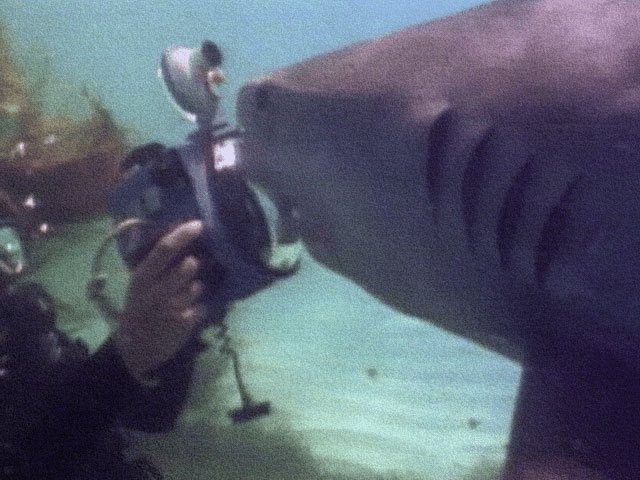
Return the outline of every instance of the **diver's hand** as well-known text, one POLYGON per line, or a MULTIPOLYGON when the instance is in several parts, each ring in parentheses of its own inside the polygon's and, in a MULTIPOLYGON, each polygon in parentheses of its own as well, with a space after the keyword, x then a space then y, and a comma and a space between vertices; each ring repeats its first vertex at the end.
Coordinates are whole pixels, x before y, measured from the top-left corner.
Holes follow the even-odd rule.
POLYGON ((137 379, 141 379, 145 373, 159 366, 178 352, 191 337, 196 326, 201 323, 205 313, 204 305, 198 303, 204 286, 196 278, 199 267, 199 260, 193 256, 185 256, 191 243, 199 237, 202 231, 202 223, 198 221, 190 221, 179 226, 161 238, 147 256, 140 262, 131 275, 124 307, 114 337, 116 345, 130 373, 137 379))

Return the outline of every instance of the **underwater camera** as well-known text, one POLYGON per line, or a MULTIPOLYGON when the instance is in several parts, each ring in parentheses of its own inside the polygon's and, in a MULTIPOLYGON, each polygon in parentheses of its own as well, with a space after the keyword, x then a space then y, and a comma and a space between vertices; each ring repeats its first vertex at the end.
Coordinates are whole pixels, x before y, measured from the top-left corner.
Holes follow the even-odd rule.
POLYGON ((162 56, 161 76, 172 98, 185 115, 196 122, 197 127, 184 144, 169 149, 155 142, 135 149, 123 160, 124 180, 110 195, 110 209, 117 219, 137 218, 144 221, 118 236, 118 244, 123 258, 129 266, 135 266, 146 254, 160 236, 182 221, 201 218, 204 225, 204 241, 198 247, 201 260, 216 264, 210 270, 219 272, 208 280, 212 287, 208 293, 213 301, 233 301, 246 297, 281 277, 291 274, 297 269, 302 248, 295 226, 296 213, 286 206, 278 205, 260 189, 243 178, 237 168, 236 145, 241 139, 241 132, 226 121, 220 107, 216 87, 223 77, 218 67, 223 57, 213 42, 205 41, 199 49, 171 47, 162 56))
MULTIPOLYGON (((278 205, 260 189, 243 178, 237 167, 236 147, 242 133, 227 122, 220 108, 217 87, 224 79, 220 66, 223 57, 214 42, 205 41, 200 48, 171 47, 162 54, 160 75, 173 101, 187 119, 194 121, 197 127, 184 144, 168 148, 155 142, 134 149, 122 162, 124 179, 109 196, 110 210, 117 220, 131 223, 118 231, 117 240, 121 255, 128 267, 134 267, 151 249, 159 238, 178 224, 187 220, 201 219, 204 227, 202 239, 193 252, 202 262, 205 288, 204 303, 213 307, 244 298, 297 270, 303 246, 296 231, 296 212, 286 206, 278 205)), ((268 412, 269 404, 254 404, 249 398, 239 376, 236 353, 226 343, 224 348, 234 361, 234 368, 244 407, 230 414, 234 422, 240 422, 268 412)), ((209 324, 219 321, 214 318, 209 324)))

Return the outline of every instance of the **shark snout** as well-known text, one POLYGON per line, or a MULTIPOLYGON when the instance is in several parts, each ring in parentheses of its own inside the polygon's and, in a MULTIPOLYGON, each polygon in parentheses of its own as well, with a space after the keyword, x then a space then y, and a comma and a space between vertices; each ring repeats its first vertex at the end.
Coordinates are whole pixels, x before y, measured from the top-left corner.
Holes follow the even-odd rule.
POLYGON ((269 86, 261 81, 257 80, 246 84, 239 92, 237 102, 237 115, 238 121, 245 133, 240 146, 239 165, 245 175, 254 181, 259 180, 259 169, 264 167, 266 152, 264 145, 265 137, 269 136, 267 131, 268 125, 268 116, 265 106, 265 100, 269 95, 269 86))
POLYGON ((273 108, 273 98, 275 94, 275 86, 267 79, 259 79, 248 83, 242 87, 238 94, 237 107, 237 117, 239 122, 249 135, 257 135, 263 132, 273 118, 274 113, 273 108))
POLYGON ((313 134, 318 132, 312 117, 308 113, 309 109, 313 110, 317 105, 315 101, 300 94, 296 89, 275 80, 271 77, 265 77, 248 83, 239 90, 237 105, 237 117, 240 125, 244 131, 240 162, 245 173, 251 180, 261 182, 265 180, 265 176, 271 177, 283 174, 296 176, 298 160, 307 153, 305 148, 309 141, 318 138, 313 134))

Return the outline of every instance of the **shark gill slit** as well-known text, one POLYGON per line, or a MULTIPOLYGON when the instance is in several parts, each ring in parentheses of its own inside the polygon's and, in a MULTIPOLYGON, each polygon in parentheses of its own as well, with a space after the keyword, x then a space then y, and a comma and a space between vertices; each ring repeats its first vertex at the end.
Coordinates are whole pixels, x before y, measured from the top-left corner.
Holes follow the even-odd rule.
POLYGON ((544 224, 536 249, 535 260, 534 264, 535 268, 536 281, 538 288, 543 289, 546 283, 549 267, 553 261, 561 253, 562 249, 566 243, 562 241, 567 235, 571 210, 577 188, 582 180, 582 176, 577 176, 568 182, 565 189, 558 202, 552 209, 544 224))
POLYGON ((525 202, 525 191, 527 184, 531 182, 535 157, 531 155, 518 172, 511 183, 501 208, 497 225, 496 242, 496 246, 499 254, 501 269, 506 270, 510 267, 511 254, 515 245, 516 235, 519 221, 521 221, 522 213, 525 202))
POLYGON ((452 110, 447 108, 440 112, 431 125, 427 136, 426 155, 426 172, 427 194, 429 201, 432 204, 433 220, 437 226, 439 219, 439 207, 441 190, 441 186, 440 182, 443 169, 443 163, 446 156, 446 150, 449 143, 452 132, 453 122, 453 114, 452 110))
POLYGON ((494 132, 491 127, 483 132, 481 137, 477 141, 470 156, 463 174, 463 178, 461 190, 461 197, 462 211, 468 245, 471 252, 475 252, 475 247, 478 240, 477 222, 478 218, 478 198, 481 192, 481 188, 485 180, 485 173, 489 167, 489 153, 490 142, 494 132))

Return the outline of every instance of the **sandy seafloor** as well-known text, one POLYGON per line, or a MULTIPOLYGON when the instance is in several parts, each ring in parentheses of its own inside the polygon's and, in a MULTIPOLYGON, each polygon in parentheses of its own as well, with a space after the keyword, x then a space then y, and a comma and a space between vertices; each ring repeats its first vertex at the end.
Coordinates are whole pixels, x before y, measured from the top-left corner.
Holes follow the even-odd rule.
MULTIPOLYGON (((232 425, 225 413, 239 403, 230 370, 212 348, 200 357, 188 405, 175 432, 162 435, 130 434, 133 449, 148 456, 163 469, 167 479, 284 479, 403 478, 436 479, 493 478, 504 455, 520 371, 517 365, 417 319, 403 316, 381 304, 357 287, 305 257, 300 273, 234 306, 228 320, 241 357, 246 382, 256 400, 271 400, 275 411, 269 417, 241 426, 232 425)), ((206 37, 217 41, 226 49, 229 76, 227 110, 232 111, 234 94, 240 84, 263 71, 326 50, 470 6, 470 1, 451 2, 359 0, 253 0, 149 2, 69 0, 2 0, 0 14, 12 28, 19 56, 33 73, 51 63, 50 108, 74 108, 74 93, 84 84, 97 93, 133 133, 137 141, 179 142, 189 128, 170 108, 154 75, 161 50, 172 44, 196 45, 206 37)), ((111 222, 105 217, 64 228, 57 237, 35 246, 35 258, 40 266, 35 278, 45 284, 59 301, 60 327, 96 346, 108 335, 108 326, 83 298, 91 257, 111 222)), ((120 297, 126 277, 113 252, 111 292, 120 297)))

